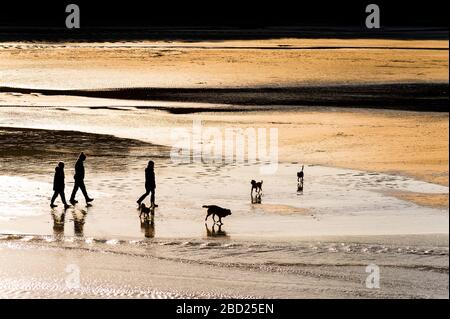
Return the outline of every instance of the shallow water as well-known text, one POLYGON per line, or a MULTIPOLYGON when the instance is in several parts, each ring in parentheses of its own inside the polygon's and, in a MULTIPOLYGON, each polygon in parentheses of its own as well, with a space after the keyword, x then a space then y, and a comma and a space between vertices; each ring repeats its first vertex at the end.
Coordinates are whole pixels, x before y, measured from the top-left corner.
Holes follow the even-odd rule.
POLYGON ((232 241, 221 238, 210 239, 158 240, 108 240, 92 238, 67 238, 59 240, 49 236, 3 235, 0 239, 0 255, 5 256, 0 284, 0 296, 8 298, 40 297, 45 298, 74 298, 81 297, 104 298, 253 298, 257 297, 284 298, 316 297, 411 298, 448 297, 448 245, 438 246, 433 242, 443 240, 431 237, 417 237, 408 245, 402 244, 400 238, 383 238, 347 239, 339 241, 268 242, 254 241, 232 241), (376 265, 381 271, 380 289, 369 289, 365 284, 367 265, 376 265), (67 267, 76 267, 80 277, 80 285, 74 288, 67 285, 67 267), (44 267, 50 263, 52 267, 44 267))
MULTIPOLYGON (((146 135, 155 127, 137 126, 133 131, 125 129, 139 114, 120 119, 123 114, 102 110, 103 121, 90 122, 85 110, 75 110, 75 115, 67 129, 90 132, 95 134, 46 130, 0 129, 1 154, 0 173, 0 253, 3 263, 1 269, 0 296, 8 298, 45 297, 141 298, 306 297, 448 298, 448 209, 424 207, 396 198, 394 193, 447 194, 449 188, 398 175, 309 165, 305 166, 305 186, 303 192, 297 192, 297 163, 280 163, 275 174, 261 176, 259 163, 248 165, 208 165, 201 163, 179 165, 172 163, 168 155, 169 147, 149 143, 167 141, 167 136, 146 135), (49 208, 54 167, 61 158, 66 162, 66 197, 70 195, 74 162, 81 149, 89 153, 86 164, 88 193, 96 199, 88 208, 78 194, 80 203, 67 210, 49 208), (151 221, 141 222, 135 201, 143 191, 144 169, 149 158, 155 159, 157 182, 157 207, 151 221), (223 227, 213 226, 211 220, 205 226, 205 204, 215 204, 232 209, 233 214, 225 219, 223 227), (365 286, 366 266, 375 263, 382 271, 382 288, 376 291, 365 286), (68 289, 65 283, 67 265, 74 264, 81 269, 83 283, 79 289, 68 289), (252 204, 250 194, 250 179, 264 180, 261 203, 252 204), (138 131, 139 140, 124 139, 138 131)), ((54 124, 58 112, 50 110, 50 115, 44 114, 25 118, 14 126, 58 129, 54 124)), ((19 110, 17 115, 2 118, 2 125, 23 113, 19 110)), ((172 119, 160 125, 171 125, 172 119)))
MULTIPOLYGON (((291 238, 318 235, 361 235, 425 233, 448 233, 448 216, 445 209, 427 208, 389 196, 389 191, 395 190, 428 193, 442 193, 449 190, 445 187, 418 181, 409 178, 315 166, 306 166, 305 188, 301 194, 297 192, 296 178, 297 164, 282 164, 276 174, 264 177, 263 194, 260 204, 251 204, 249 180, 258 173, 258 166, 242 168, 232 166, 213 169, 196 165, 189 167, 173 165, 162 160, 157 165, 157 202, 159 206, 155 211, 154 236, 160 238, 200 238, 206 235, 204 223, 205 210, 200 207, 206 204, 215 204, 232 209, 233 214, 225 219, 223 228, 228 236, 242 238, 291 238)), ((64 225, 66 234, 73 235, 74 221, 83 218, 82 236, 127 237, 141 237, 137 206, 135 201, 142 192, 142 171, 129 168, 121 171, 109 172, 107 176, 102 173, 91 172, 88 183, 88 191, 96 200, 91 207, 84 206, 80 197, 80 204, 65 211, 66 220, 64 225)), ((62 208, 48 209, 52 185, 40 176, 31 174, 27 177, 0 176, 0 183, 10 191, 1 195, 0 216, 3 220, 3 228, 34 234, 52 234, 52 213, 60 216, 64 212, 62 208), (33 218, 32 224, 19 220, 29 216, 33 218)), ((70 194, 72 183, 69 175, 66 195, 70 194)), ((141 167, 145 167, 145 160, 141 159, 141 167)))
MULTIPOLYGON (((171 124, 176 122, 178 117, 164 116, 158 124, 166 127, 161 136, 155 135, 156 127, 139 125, 137 139, 127 139, 135 130, 126 131, 135 117, 150 119, 152 112, 144 115, 138 112, 128 115, 107 110, 97 113, 103 120, 92 121, 89 111, 74 107, 72 121, 64 120, 73 131, 4 128, 0 130, 1 142, 0 184, 7 191, 0 193, 0 230, 36 234, 52 234, 53 216, 63 214, 62 209, 50 210, 48 206, 51 195, 54 167, 59 160, 66 161, 66 197, 70 196, 74 163, 79 152, 84 151, 88 154, 86 183, 89 193, 96 199, 92 207, 87 207, 81 203, 66 211, 65 231, 67 235, 80 234, 85 236, 124 237, 137 238, 141 237, 136 200, 143 192, 144 169, 149 158, 155 160, 156 166, 158 207, 155 212, 155 237, 170 238, 184 237, 198 238, 206 235, 202 205, 213 204, 232 209, 233 215, 225 219, 224 229, 228 235, 238 238, 291 238, 320 235, 355 235, 448 233, 448 214, 445 208, 424 207, 393 197, 398 192, 429 194, 448 194, 448 187, 433 184, 398 175, 307 165, 304 189, 301 193, 297 192, 296 172, 300 169, 298 164, 280 162, 274 175, 261 175, 260 164, 217 164, 194 161, 188 164, 174 164, 169 156, 170 146, 164 133, 170 131, 171 124), (250 179, 264 180, 261 204, 251 204, 250 179), (73 225, 81 217, 83 228, 75 231, 73 225), (89 133, 81 133, 89 122, 89 133), (156 140, 161 146, 148 143, 156 140), (31 218, 18 220, 22 215, 31 218)), ((39 113, 14 108, 12 118, 20 117, 23 121, 16 124, 28 127, 56 128, 53 123, 60 112, 51 110, 39 113)), ((4 123, 9 117, 1 118, 4 123)))

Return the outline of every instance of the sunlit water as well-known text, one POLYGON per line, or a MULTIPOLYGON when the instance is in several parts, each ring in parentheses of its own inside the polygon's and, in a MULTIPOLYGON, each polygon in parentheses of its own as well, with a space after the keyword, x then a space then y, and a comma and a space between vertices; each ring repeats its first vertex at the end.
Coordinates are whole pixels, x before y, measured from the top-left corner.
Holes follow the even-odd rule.
MULTIPOLYGON (((377 173, 370 173, 308 165, 303 192, 297 192, 296 174, 298 166, 294 164, 282 164, 274 175, 264 176, 262 202, 252 204, 250 194, 250 180, 258 175, 259 166, 240 167, 228 166, 213 168, 201 165, 173 165, 162 159, 157 165, 157 202, 159 206, 155 211, 155 236, 165 238, 198 238, 204 236, 206 231, 204 224, 205 210, 201 206, 213 204, 232 209, 233 215, 224 219, 224 228, 230 236, 242 238, 287 238, 320 235, 366 235, 424 233, 448 233, 448 216, 445 209, 422 207, 410 202, 398 199, 389 194, 395 191, 430 193, 447 193, 449 188, 404 177, 377 173)), ((73 235, 72 219, 80 215, 84 222, 83 236, 122 237, 141 237, 136 200, 143 191, 143 170, 128 169, 106 174, 91 172, 88 182, 88 191, 96 200, 92 206, 87 208, 79 194, 80 204, 65 211, 67 235, 73 235)), ((49 225, 52 221, 49 199, 52 194, 52 184, 36 176, 22 177, 0 176, 0 182, 8 191, 1 194, 0 217, 8 220, 7 227, 30 233, 52 234, 52 229, 49 225), (32 224, 14 220, 28 216, 34 216, 32 224)), ((70 195, 72 182, 69 174, 66 193, 70 195)), ((56 215, 64 213, 62 207, 53 211, 56 215)), ((142 168, 145 168, 145 160, 141 159, 142 168)))
MULTIPOLYGON (((403 176, 310 165, 305 166, 304 192, 298 192, 296 172, 301 168, 298 163, 280 163, 274 175, 260 175, 260 164, 244 165, 214 165, 198 163, 179 165, 172 163, 165 148, 159 149, 153 145, 102 135, 84 135, 75 143, 70 136, 53 138, 53 134, 44 131, 14 132, 4 130, 1 134, 6 141, 0 169, 0 252, 3 261, 0 297, 61 297, 128 298, 311 297, 448 297, 448 245, 440 240, 411 240, 411 235, 448 234, 448 211, 443 208, 424 207, 395 197, 395 193, 446 194, 449 188, 403 176), (79 194, 80 203, 64 212, 58 199, 59 208, 49 208, 54 167, 59 160, 66 160, 66 196, 70 197, 74 161, 79 149, 87 149, 91 154, 86 162, 88 191, 96 201, 88 208, 79 194), (157 191, 157 204, 152 222, 141 222, 135 201, 143 192, 144 169, 149 158, 156 161, 157 191), (232 209, 233 214, 225 219, 222 228, 206 222, 204 204, 215 204, 232 209), (366 277, 365 267, 372 263, 379 265, 384 273, 384 288, 376 291, 368 290, 363 283, 366 277), (82 268, 83 279, 81 289, 68 289, 65 283, 65 267, 72 262, 82 268), (264 180, 261 203, 251 203, 250 179, 264 180), (332 239, 316 239, 331 235, 332 239), (350 236, 363 236, 356 240, 350 236)), ((148 135, 155 127, 146 128, 141 122, 135 129, 126 129, 133 117, 121 122, 118 114, 101 113, 103 120, 89 126, 87 111, 78 111, 66 129, 128 137, 140 131, 137 137, 146 142, 167 141, 167 136, 148 135)), ((12 125, 5 116, 0 125, 58 129, 58 125, 50 118, 37 116, 12 125)))

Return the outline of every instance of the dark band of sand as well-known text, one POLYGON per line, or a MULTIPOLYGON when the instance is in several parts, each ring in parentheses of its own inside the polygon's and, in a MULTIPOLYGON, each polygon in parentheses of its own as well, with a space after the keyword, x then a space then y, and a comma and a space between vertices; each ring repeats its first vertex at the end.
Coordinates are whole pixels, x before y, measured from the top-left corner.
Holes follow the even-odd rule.
MULTIPOLYGON (((148 101, 165 101, 206 103, 251 106, 248 108, 241 108, 239 111, 254 110, 256 106, 311 106, 334 107, 368 108, 436 112, 447 112, 448 100, 448 83, 396 83, 392 84, 351 85, 329 86, 272 87, 205 88, 158 88, 144 87, 78 90, 32 89, 26 88, 0 87, 0 93, 18 93, 25 94, 38 93, 50 96, 58 95, 84 97, 148 101)), ((201 111, 208 111, 207 109, 182 108, 168 110, 173 113, 193 113, 201 111)), ((222 109, 214 107, 213 111, 227 111, 228 107, 222 109)), ((234 107, 232 111, 238 111, 234 107)))

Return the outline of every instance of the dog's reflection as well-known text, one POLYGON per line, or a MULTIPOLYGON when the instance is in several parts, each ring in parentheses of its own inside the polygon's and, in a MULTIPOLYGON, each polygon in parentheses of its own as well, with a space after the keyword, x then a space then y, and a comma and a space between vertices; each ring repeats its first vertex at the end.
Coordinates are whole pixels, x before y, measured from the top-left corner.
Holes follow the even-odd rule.
POLYGON ((140 221, 141 230, 144 234, 145 238, 154 238, 155 236, 155 229, 154 216, 155 208, 151 207, 147 209, 149 210, 141 210, 139 217, 140 221))
POLYGON ((301 182, 298 182, 297 187, 297 192, 300 194, 302 194, 304 189, 303 181, 299 181, 301 182))
POLYGON ((58 240, 62 239, 64 236, 65 216, 65 210, 60 213, 59 213, 54 209, 52 209, 51 213, 53 221, 53 233, 54 237, 58 240))
POLYGON ((84 237, 84 228, 85 220, 87 213, 85 210, 73 210, 72 214, 74 223, 74 232, 75 236, 80 237, 84 237))
POLYGON ((261 194, 256 194, 255 196, 251 195, 251 203, 254 204, 261 204, 262 202, 262 198, 261 194))
POLYGON ((229 237, 226 231, 222 230, 222 224, 213 224, 212 228, 210 229, 207 224, 206 222, 205 224, 207 236, 208 237, 229 237), (217 229, 216 231, 216 227, 217 225, 217 229))

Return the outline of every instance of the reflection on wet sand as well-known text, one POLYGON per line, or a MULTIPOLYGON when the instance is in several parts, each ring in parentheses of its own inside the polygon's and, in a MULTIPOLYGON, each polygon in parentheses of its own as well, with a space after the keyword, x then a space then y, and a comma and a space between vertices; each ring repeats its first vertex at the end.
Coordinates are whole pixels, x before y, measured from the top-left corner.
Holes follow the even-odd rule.
POLYGON ((83 210, 73 210, 72 214, 74 223, 74 235, 77 237, 84 237, 84 228, 85 220, 87 213, 87 211, 83 210))
POLYGON ((222 224, 213 224, 212 228, 210 229, 207 224, 208 223, 205 223, 206 233, 207 233, 207 237, 230 237, 228 236, 226 231, 222 230, 222 224), (217 229, 216 231, 216 227, 217 225, 217 229))
MULTIPOLYGON (((52 209, 51 213, 53 220, 53 232, 55 239, 60 240, 64 238, 65 223, 65 219, 66 209, 59 213, 54 209, 52 209)), ((79 210, 73 209, 72 214, 74 225, 74 235, 77 237, 84 237, 84 228, 85 220, 87 215, 87 211, 83 210, 79 210)))
MULTIPOLYGON (((60 213, 54 209, 52 209, 51 213, 53 221, 53 234, 56 240, 61 240, 64 238, 65 224, 65 218, 66 210, 64 210, 60 213)), ((87 211, 83 210, 79 210, 73 209, 72 214, 74 225, 74 235, 77 237, 84 237, 84 228, 85 220, 87 215, 87 211)))
POLYGON ((297 193, 302 194, 303 194, 304 186, 303 181, 299 182, 298 181, 297 188, 297 193))
POLYGON ((52 209, 51 213, 53 220, 53 234, 55 238, 55 239, 60 240, 64 237, 65 215, 65 210, 60 213, 59 213, 54 209, 52 209))
POLYGON ((251 195, 251 203, 254 204, 261 204, 262 202, 262 197, 261 199, 262 195, 260 194, 256 194, 255 196, 251 195))
POLYGON ((141 232, 144 233, 145 238, 154 238, 155 236, 155 229, 154 216, 155 210, 154 206, 149 208, 149 213, 147 214, 142 214, 142 211, 139 216, 140 222, 141 232))

